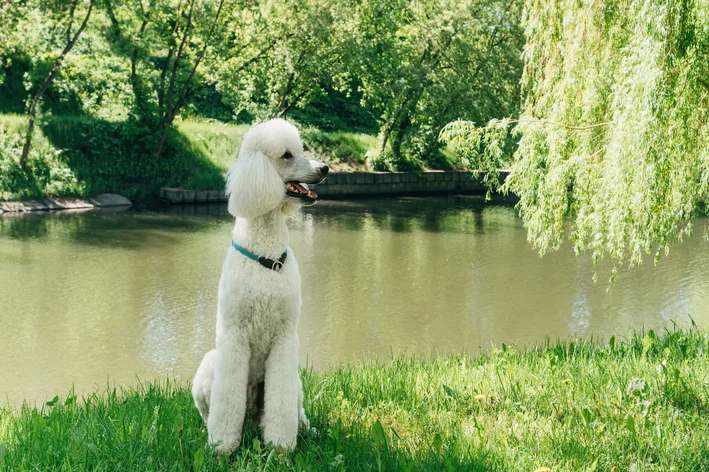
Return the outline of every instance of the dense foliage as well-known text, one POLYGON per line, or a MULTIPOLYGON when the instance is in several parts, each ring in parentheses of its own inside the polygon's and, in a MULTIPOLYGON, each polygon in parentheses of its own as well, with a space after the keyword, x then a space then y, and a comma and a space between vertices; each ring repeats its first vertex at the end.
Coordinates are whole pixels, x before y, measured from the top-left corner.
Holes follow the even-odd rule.
POLYGON ((491 118, 515 115, 518 107, 518 81, 521 64, 519 56, 522 45, 522 36, 520 28, 521 2, 502 0, 484 2, 473 0, 430 1, 362 2, 359 14, 356 63, 356 74, 363 83, 364 99, 379 115, 381 147, 374 157, 375 169, 418 167, 435 161, 441 144, 437 136, 444 125, 457 118, 483 122, 491 118))
MULTIPOLYGON (((0 113, 37 114, 37 126, 42 129, 57 116, 79 116, 94 137, 110 128, 105 122, 120 123, 121 132, 109 132, 106 141, 115 144, 116 135, 132 139, 117 148, 135 147, 118 165, 122 173, 104 175, 107 180, 125 181, 125 176, 164 185, 170 177, 170 165, 181 165, 171 149, 167 149, 166 174, 145 170, 159 167, 146 161, 160 162, 171 134, 179 134, 174 124, 189 118, 247 123, 274 116, 286 116, 324 131, 357 131, 381 136, 368 150, 375 168, 451 167, 450 156, 443 158, 437 138, 439 130, 450 120, 460 118, 481 121, 513 114, 521 71, 521 0, 463 1, 402 0, 391 2, 312 0, 241 2, 234 0, 170 0, 166 2, 103 0, 94 3, 75 0, 25 0, 17 2, 0 2, 0 21, 3 31, 0 41, 0 113), (63 57, 65 45, 93 4, 85 29, 63 57), (55 67, 56 72, 45 89, 42 84, 55 67), (33 96, 42 91, 35 108, 33 96), (73 27, 66 27, 74 14, 73 27)), ((26 132, 15 127, 4 129, 0 158, 6 168, 14 166, 16 140, 9 135, 26 132)), ((31 151, 29 160, 41 159, 41 139, 31 151)))
POLYGON ((667 251, 669 242, 692 231, 689 221, 700 201, 709 197, 709 3, 702 1, 660 1, 600 0, 591 2, 531 0, 526 2, 523 90, 523 109, 519 120, 493 121, 485 130, 468 123, 455 123, 447 129, 444 137, 468 149, 469 155, 485 169, 498 167, 499 143, 513 121, 519 142, 512 173, 505 186, 520 197, 519 209, 530 238, 543 252, 559 247, 568 235, 577 251, 589 251, 595 261, 609 255, 616 265, 640 263, 646 254, 660 255, 667 251))

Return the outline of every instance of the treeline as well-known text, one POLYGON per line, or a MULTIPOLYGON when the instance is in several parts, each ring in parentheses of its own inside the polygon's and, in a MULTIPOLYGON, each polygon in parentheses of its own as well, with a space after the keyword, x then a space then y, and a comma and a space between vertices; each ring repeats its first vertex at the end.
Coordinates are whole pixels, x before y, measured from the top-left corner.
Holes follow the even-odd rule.
POLYGON ((141 176, 169 170, 171 134, 177 119, 191 117, 246 123, 278 115, 325 130, 353 130, 379 135, 378 149, 369 159, 373 169, 405 169, 442 166, 440 131, 448 122, 459 119, 481 123, 518 114, 523 33, 520 27, 522 0, 387 0, 303 0, 247 2, 228 0, 17 0, 0 2, 0 113, 24 114, 28 116, 19 167, 26 169, 35 116, 78 115, 99 121, 104 128, 128 135, 140 148, 126 151, 130 158, 141 162, 141 176))

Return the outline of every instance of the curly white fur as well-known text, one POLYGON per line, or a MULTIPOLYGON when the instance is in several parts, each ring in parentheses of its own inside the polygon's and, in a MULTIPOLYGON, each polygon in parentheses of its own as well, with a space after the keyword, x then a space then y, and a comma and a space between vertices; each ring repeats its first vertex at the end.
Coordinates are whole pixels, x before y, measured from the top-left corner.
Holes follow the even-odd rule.
MULTIPOLYGON (((290 248, 285 263, 280 271, 269 270, 230 247, 227 252, 219 287, 216 332, 216 349, 206 354, 194 378, 192 392, 195 403, 207 425, 210 441, 219 453, 229 454, 239 445, 247 412, 260 421, 265 441, 280 449, 291 450, 295 448, 299 423, 309 425, 302 406, 303 400, 302 386, 298 373, 298 342, 297 327, 301 306, 301 281, 297 262, 290 248), (263 389, 263 410, 258 418, 257 397, 261 385, 263 389)), ((285 120, 276 119, 258 125, 245 134, 238 161, 229 171, 227 181, 230 213, 237 217, 232 240, 257 255, 277 261, 289 244, 289 234, 286 224, 286 215, 298 207, 300 201, 285 194, 285 182, 317 183, 323 180, 329 169, 324 164, 302 157, 303 148, 297 129, 285 120)))

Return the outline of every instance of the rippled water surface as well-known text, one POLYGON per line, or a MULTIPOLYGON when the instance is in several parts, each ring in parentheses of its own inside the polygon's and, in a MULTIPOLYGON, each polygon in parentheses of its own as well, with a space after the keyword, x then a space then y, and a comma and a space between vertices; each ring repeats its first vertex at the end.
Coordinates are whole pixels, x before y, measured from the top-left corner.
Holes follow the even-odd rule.
MULTIPOLYGON (((550 338, 623 334, 638 327, 657 328, 687 323, 690 315, 700 326, 709 326, 709 241, 705 238, 707 219, 695 220, 695 236, 675 245, 655 268, 650 260, 640 268, 621 272, 612 293, 606 293, 607 266, 599 271, 599 284, 592 283, 592 266, 588 257, 575 257, 569 247, 541 259, 527 242, 525 232, 511 205, 486 205, 476 196, 323 202, 305 210, 291 222, 291 246, 301 266, 304 305, 300 325, 300 360, 321 368, 371 356, 387 358, 393 353, 417 354, 475 352, 503 342, 524 345, 550 338)), ((40 400, 75 389, 83 394, 112 383, 134 385, 138 379, 153 379, 169 375, 185 379, 192 376, 204 352, 213 346, 218 281, 233 222, 222 206, 178 208, 179 214, 144 212, 29 215, 0 218, 0 401, 40 400)))

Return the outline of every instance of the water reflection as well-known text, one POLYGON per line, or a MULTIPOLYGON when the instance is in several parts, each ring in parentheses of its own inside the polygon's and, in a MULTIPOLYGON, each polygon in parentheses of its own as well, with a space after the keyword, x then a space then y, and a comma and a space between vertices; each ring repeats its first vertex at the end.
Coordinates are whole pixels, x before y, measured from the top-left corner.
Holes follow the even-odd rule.
MULTIPOLYGON (((676 246, 656 268, 651 264, 621 273, 613 291, 607 294, 605 283, 591 283, 592 267, 588 258, 576 258, 568 247, 541 259, 526 241, 526 235, 510 204, 486 204, 475 196, 322 202, 293 217, 291 239, 303 276, 303 313, 300 326, 301 360, 322 368, 370 355, 386 358, 392 353, 424 354, 475 351, 501 342, 526 344, 560 336, 605 336, 643 326, 657 328, 693 317, 701 326, 709 326, 709 286, 706 269, 709 258, 706 219, 696 221, 695 236, 676 246)), ((229 245, 232 220, 224 205, 195 205, 154 212, 61 214, 0 218, 0 395, 13 400, 43 398, 67 391, 74 382, 78 391, 87 391, 111 381, 128 384, 169 374, 184 378, 192 376, 203 353, 213 345, 217 287, 223 260, 229 245)))

